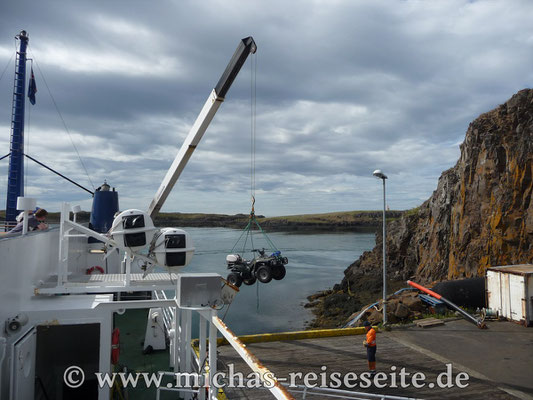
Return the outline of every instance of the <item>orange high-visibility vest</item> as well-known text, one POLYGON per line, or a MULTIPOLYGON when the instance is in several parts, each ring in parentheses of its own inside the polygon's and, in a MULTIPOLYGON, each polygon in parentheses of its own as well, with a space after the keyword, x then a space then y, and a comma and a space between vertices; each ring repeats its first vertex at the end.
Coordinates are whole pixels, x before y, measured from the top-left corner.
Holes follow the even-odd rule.
POLYGON ((376 332, 372 327, 366 334, 366 341, 368 346, 371 347, 375 347, 376 345, 376 332))

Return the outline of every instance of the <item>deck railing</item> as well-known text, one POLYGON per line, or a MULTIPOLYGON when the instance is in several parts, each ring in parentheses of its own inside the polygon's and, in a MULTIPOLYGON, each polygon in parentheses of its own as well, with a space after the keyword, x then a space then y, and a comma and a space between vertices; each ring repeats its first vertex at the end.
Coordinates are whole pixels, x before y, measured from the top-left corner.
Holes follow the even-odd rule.
MULTIPOLYGON (((275 399, 294 399, 296 395, 303 400, 317 398, 355 399, 368 400, 376 399, 391 400, 405 400, 410 398, 397 396, 359 392, 339 389, 315 387, 313 388, 300 385, 289 387, 288 383, 278 382, 273 373, 266 368, 247 348, 241 341, 224 323, 218 316, 215 309, 181 309, 177 307, 168 307, 163 309, 163 319, 170 341, 170 355, 173 372, 165 371, 159 372, 165 376, 172 376, 175 380, 174 386, 178 386, 179 375, 184 380, 192 377, 196 385, 183 385, 183 381, 179 383, 182 387, 158 387, 156 400, 160 399, 161 391, 180 392, 180 396, 186 399, 213 400, 219 398, 219 388, 212 385, 217 373, 217 337, 219 332, 259 378, 263 385, 260 389, 269 390, 275 399), (199 316, 199 339, 193 348, 191 344, 192 316, 195 311, 199 316)), ((153 298, 162 301, 168 301, 165 291, 153 291, 153 298)))
POLYGON ((17 225, 17 222, 9 221, 11 222, 5 221, 0 221, 0 232, 7 232, 12 229, 17 225))
MULTIPOLYGON (((186 400, 194 398, 201 400, 209 399, 213 400, 218 398, 219 388, 212 384, 217 374, 217 337, 219 332, 237 352, 253 371, 257 373, 262 382, 272 387, 268 388, 276 399, 285 400, 293 399, 292 395, 279 383, 271 372, 261 364, 239 339, 223 322, 217 315, 217 310, 210 308, 190 308, 168 307, 162 309, 165 329, 170 340, 170 365, 174 371, 161 371, 162 375, 173 376, 176 382, 174 386, 181 386, 180 377, 192 378, 196 388, 174 387, 169 388, 161 387, 157 388, 157 399, 159 399, 161 391, 170 391, 179 392, 186 400), (198 328, 198 346, 196 350, 191 346, 192 316, 195 311, 199 315, 198 328)), ((167 297, 164 291, 153 291, 153 298, 162 301, 166 301, 167 297)))

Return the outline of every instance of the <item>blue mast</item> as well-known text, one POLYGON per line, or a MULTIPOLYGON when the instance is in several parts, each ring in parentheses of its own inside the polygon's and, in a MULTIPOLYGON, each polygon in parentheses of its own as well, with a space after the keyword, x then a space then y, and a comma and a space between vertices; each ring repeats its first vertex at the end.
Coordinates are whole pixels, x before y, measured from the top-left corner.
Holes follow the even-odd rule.
POLYGON ((14 222, 17 214, 17 197, 24 196, 24 167, 23 163, 24 153, 24 126, 26 78, 26 51, 29 39, 27 33, 23 30, 16 37, 20 42, 20 48, 16 55, 16 59, 14 85, 12 105, 11 137, 10 146, 10 156, 8 178, 7 198, 6 205, 6 222, 14 222))

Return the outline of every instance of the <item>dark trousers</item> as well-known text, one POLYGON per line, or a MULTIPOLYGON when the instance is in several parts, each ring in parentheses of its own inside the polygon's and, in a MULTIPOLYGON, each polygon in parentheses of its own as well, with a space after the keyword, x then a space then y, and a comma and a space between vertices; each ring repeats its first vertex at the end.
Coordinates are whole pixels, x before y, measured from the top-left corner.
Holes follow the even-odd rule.
POLYGON ((376 360, 376 354, 377 346, 368 346, 367 349, 367 360, 370 362, 375 362, 376 360))

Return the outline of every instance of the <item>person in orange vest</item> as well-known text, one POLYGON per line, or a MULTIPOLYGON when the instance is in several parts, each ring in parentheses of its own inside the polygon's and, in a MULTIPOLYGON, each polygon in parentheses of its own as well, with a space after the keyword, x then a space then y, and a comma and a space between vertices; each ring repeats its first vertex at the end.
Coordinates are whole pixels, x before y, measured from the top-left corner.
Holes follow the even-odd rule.
POLYGON ((377 348, 376 341, 376 331, 372 327, 370 321, 365 321, 363 325, 366 331, 366 340, 364 340, 363 344, 366 348, 367 354, 368 365, 371 376, 374 376, 376 373, 376 352, 377 348))

